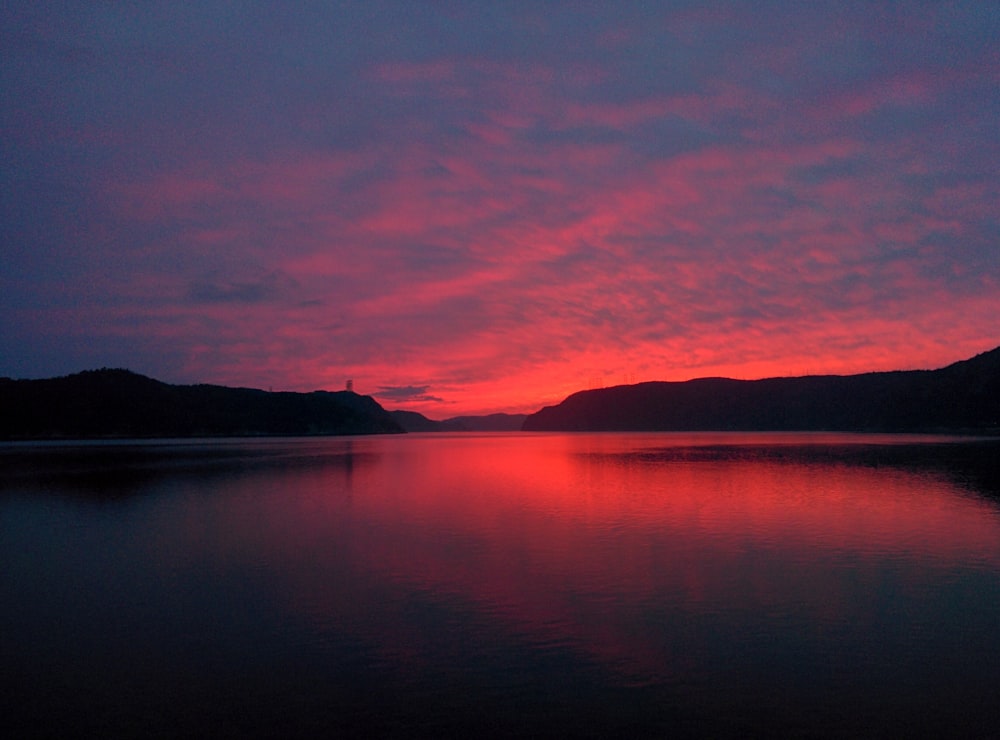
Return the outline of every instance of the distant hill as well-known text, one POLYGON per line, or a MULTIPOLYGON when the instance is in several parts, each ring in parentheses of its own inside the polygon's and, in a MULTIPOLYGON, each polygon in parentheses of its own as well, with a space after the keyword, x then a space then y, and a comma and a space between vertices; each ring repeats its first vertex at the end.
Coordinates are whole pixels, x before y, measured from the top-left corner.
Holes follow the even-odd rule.
POLYGON ((170 385, 126 370, 100 369, 58 378, 39 380, 0 379, 0 439, 156 438, 161 437, 367 434, 403 432, 399 424, 373 399, 347 391, 302 393, 278 392, 210 385, 170 385))
POLYGON ((446 430, 461 431, 520 431, 527 416, 526 414, 511 414, 497 413, 488 415, 476 416, 460 416, 447 419, 442 422, 446 430))
POLYGON ((425 432, 442 431, 442 422, 433 420, 417 412, 401 410, 394 410, 388 412, 397 423, 407 432, 425 432))
POLYGON ((747 381, 721 378, 705 378, 681 382, 652 382, 577 392, 557 405, 544 408, 525 419, 524 431, 667 431, 724 430, 936 431, 1000 433, 1000 347, 934 371, 894 371, 845 376, 808 376, 747 381))
POLYGON ((501 413, 479 416, 464 416, 454 417, 440 421, 432 420, 423 415, 416 412, 398 410, 389 412, 405 431, 409 432, 500 431, 519 431, 528 415, 523 414, 505 414, 501 413))

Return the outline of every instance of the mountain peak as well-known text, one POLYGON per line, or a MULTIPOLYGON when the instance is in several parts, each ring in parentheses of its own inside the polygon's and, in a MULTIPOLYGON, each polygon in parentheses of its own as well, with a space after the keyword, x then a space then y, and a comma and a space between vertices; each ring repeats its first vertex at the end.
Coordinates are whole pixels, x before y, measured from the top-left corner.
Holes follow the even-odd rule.
POLYGON ((875 431, 995 433, 1000 427, 1000 347, 938 370, 878 372, 847 376, 809 376, 748 381, 720 378, 704 378, 681 382, 655 382, 575 393, 556 406, 547 407, 525 419, 525 431, 606 431, 783 430, 875 431))

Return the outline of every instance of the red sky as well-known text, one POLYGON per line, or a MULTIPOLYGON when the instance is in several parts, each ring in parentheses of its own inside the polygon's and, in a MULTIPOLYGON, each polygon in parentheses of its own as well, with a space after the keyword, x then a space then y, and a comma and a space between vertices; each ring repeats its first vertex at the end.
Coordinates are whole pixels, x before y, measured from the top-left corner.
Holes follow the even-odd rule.
POLYGON ((2 16, 0 319, 0 376, 45 377, 101 366, 126 367, 172 383, 207 382, 289 390, 340 389, 348 378, 387 407, 418 410, 434 418, 497 411, 531 411, 592 385, 717 375, 741 377, 939 367, 1000 345, 1000 14, 993 3, 850 4, 558 3, 354 3, 284 6, 151 3, 139 6, 14 3, 2 16))

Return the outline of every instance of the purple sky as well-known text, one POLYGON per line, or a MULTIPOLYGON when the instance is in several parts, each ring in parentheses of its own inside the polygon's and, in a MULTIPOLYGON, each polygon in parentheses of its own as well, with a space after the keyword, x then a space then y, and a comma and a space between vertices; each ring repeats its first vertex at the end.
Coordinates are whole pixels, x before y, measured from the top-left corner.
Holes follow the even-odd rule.
POLYGON ((527 2, 192 3, 12 2, 0 10, 0 376, 47 377, 101 366, 125 367, 174 383, 207 382, 289 390, 340 389, 347 378, 389 408, 410 408, 438 418, 464 413, 534 410, 581 388, 635 381, 719 375, 742 377, 941 366, 1000 345, 1000 2, 551 3, 527 2))

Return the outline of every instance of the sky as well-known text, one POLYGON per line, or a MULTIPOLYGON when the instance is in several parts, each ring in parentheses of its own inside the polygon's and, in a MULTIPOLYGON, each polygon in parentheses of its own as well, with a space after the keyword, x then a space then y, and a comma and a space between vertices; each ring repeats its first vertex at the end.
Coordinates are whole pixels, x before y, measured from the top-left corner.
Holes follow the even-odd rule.
POLYGON ((445 2, 11 2, 0 8, 0 377, 51 377, 99 367, 125 367, 170 383, 207 383, 298 391, 354 389, 383 403, 440 418, 473 413, 530 412, 587 387, 711 376, 744 378, 940 367, 1000 345, 1000 5, 996 2, 445 2))

